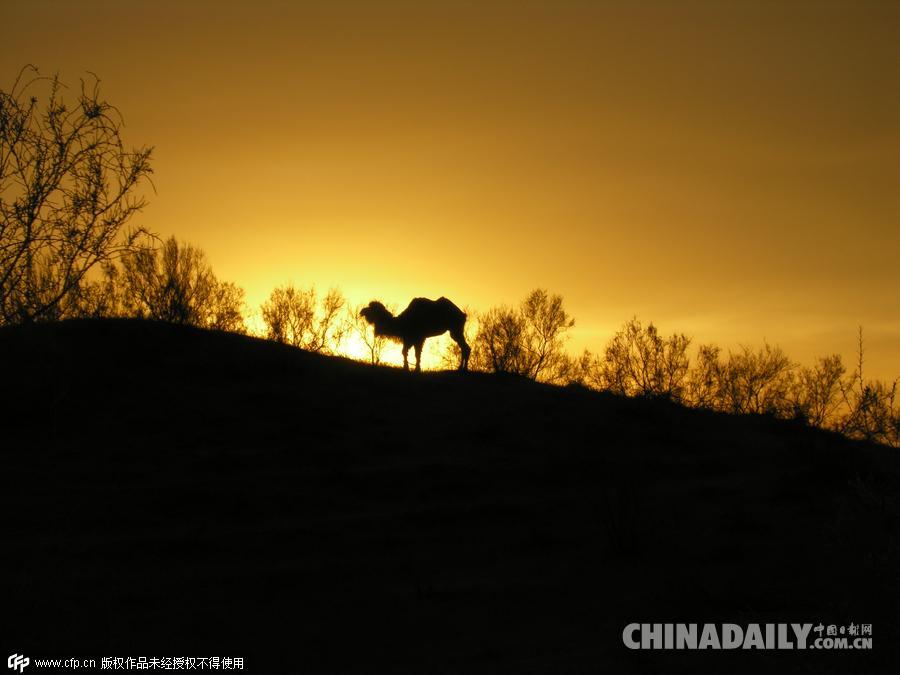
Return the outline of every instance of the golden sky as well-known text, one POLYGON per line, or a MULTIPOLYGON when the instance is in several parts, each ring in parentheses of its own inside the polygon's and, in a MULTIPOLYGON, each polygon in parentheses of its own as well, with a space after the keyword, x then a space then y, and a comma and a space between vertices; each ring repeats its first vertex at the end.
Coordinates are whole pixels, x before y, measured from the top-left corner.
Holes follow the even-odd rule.
POLYGON ((155 194, 140 221, 161 235, 174 234, 203 248, 219 277, 241 284, 256 307, 278 283, 340 287, 355 304, 375 297, 403 306, 415 295, 448 297, 475 310, 518 301, 538 285, 562 294, 576 321, 571 348, 601 349, 611 332, 632 315, 721 345, 778 343, 797 361, 836 351, 850 358, 860 323, 866 332, 870 375, 889 378, 900 374, 900 2, 879 2, 484 2, 92 1, 0 1, 0 76, 6 89, 25 62, 74 84, 87 69, 101 76, 104 94, 126 117, 126 141, 155 145, 155 194))

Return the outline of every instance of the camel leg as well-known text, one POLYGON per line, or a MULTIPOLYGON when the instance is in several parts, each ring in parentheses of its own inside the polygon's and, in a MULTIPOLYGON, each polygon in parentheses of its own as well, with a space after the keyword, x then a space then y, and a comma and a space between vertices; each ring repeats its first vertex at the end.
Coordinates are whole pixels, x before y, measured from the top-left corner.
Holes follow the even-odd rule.
POLYGON ((424 341, 415 344, 415 351, 416 361, 415 372, 420 372, 421 370, 420 364, 422 349, 423 349, 424 341))
POLYGON ((408 358, 409 345, 404 343, 402 352, 403 356, 403 364, 404 370, 409 371, 408 358))
POLYGON ((451 332, 451 337, 459 346, 461 354, 461 359, 459 369, 463 371, 467 370, 469 357, 471 350, 466 341, 462 329, 456 329, 451 332))

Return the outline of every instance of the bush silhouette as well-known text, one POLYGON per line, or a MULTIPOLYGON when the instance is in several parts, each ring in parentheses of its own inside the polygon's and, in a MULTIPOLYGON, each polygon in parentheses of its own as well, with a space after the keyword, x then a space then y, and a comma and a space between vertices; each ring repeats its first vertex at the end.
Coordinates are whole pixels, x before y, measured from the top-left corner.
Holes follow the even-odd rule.
POLYGON ((562 383, 568 379, 572 369, 572 361, 565 351, 566 332, 574 326, 574 320, 564 309, 562 296, 549 294, 545 289, 535 289, 522 302, 518 308, 500 306, 492 308, 479 317, 479 329, 475 339, 473 358, 477 369, 491 372, 515 374, 535 380, 553 383, 562 383))
MULTIPOLYGON (((366 350, 370 364, 376 366, 380 364, 389 340, 386 336, 377 334, 361 312, 364 306, 349 307, 348 305, 345 320, 346 329, 345 336, 356 335, 366 350)), ((393 307, 388 309, 393 313, 393 307)))
POLYGON ((65 101, 62 91, 65 87, 58 77, 42 77, 32 65, 21 70, 9 91, 0 90, 0 216, 0 324, 65 318, 75 306, 90 271, 140 247, 147 230, 125 226, 147 203, 137 192, 151 174, 151 149, 147 147, 127 149, 121 137, 122 118, 117 109, 101 97, 98 78, 82 83, 74 101, 65 101))
POLYGON ((792 396, 793 415, 811 425, 823 428, 833 428, 838 421, 841 404, 841 388, 846 370, 839 354, 825 357, 819 357, 812 367, 802 366, 798 371, 792 396))
POLYGON ((315 288, 297 289, 291 283, 273 290, 268 299, 260 308, 267 338, 273 340, 314 352, 332 353, 336 351, 347 328, 346 324, 340 320, 340 313, 347 303, 338 289, 331 289, 319 302, 315 288))
POLYGON ((900 409, 897 398, 898 379, 889 384, 884 382, 866 380, 864 376, 864 348, 862 327, 858 332, 857 365, 855 370, 848 379, 840 383, 841 397, 845 413, 836 425, 840 431, 849 437, 888 444, 900 448, 900 409))
POLYGON ((652 321, 645 328, 635 316, 607 343, 602 361, 598 364, 600 371, 598 379, 604 383, 606 389, 614 393, 632 396, 663 397, 678 401, 684 401, 690 365, 687 350, 691 341, 684 334, 673 334, 668 338, 662 339, 652 321))
POLYGON ((245 332, 243 313, 244 291, 233 283, 218 281, 201 249, 179 242, 172 236, 159 249, 142 249, 125 254, 121 261, 121 314, 207 328, 237 332, 245 332))

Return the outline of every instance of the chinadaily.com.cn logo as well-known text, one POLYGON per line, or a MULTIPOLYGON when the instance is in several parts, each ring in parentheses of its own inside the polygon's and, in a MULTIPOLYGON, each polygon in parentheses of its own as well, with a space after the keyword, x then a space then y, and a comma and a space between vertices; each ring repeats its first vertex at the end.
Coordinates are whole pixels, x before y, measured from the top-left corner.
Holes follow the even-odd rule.
POLYGON ((637 650, 702 649, 753 649, 772 650, 781 649, 872 650, 872 624, 851 623, 846 625, 801 624, 795 623, 740 624, 726 623, 720 624, 674 623, 630 623, 623 629, 622 638, 626 647, 637 650))
POLYGON ((8 668, 14 670, 18 670, 20 673, 24 671, 24 668, 30 664, 30 659, 18 654, 13 654, 8 657, 8 668))

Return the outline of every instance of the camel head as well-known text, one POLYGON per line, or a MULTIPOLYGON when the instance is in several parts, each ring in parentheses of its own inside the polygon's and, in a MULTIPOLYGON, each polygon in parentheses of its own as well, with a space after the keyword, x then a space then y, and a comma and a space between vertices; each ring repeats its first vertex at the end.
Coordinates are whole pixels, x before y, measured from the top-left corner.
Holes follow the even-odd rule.
POLYGON ((381 302, 376 301, 372 301, 360 311, 360 315, 369 323, 373 325, 377 335, 388 335, 392 334, 390 330, 394 317, 391 313, 381 302))

